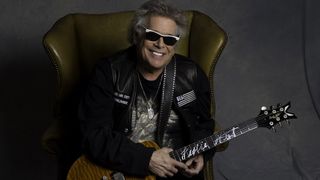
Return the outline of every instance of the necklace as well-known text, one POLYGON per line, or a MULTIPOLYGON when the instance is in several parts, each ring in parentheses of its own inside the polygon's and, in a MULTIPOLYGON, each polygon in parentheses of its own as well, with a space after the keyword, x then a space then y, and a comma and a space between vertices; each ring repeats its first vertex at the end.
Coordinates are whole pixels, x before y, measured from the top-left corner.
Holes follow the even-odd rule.
MULTIPOLYGON (((138 72, 137 74, 139 83, 142 90, 143 96, 147 105, 147 108, 148 118, 151 119, 153 118, 155 114, 151 104, 150 104, 148 100, 144 89, 140 78, 140 74, 138 72)), ((161 78, 159 82, 157 90, 153 98, 151 98, 151 102, 154 102, 156 97, 157 97, 161 84, 163 78, 163 74, 162 72, 161 78)))

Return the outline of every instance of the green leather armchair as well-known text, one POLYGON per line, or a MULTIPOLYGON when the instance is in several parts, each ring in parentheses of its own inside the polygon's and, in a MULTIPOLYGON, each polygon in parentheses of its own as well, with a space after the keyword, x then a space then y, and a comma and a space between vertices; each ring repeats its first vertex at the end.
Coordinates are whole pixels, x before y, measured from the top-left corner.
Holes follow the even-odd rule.
MULTIPOLYGON (((44 134, 42 138, 42 145, 46 151, 57 156, 61 172, 60 176, 64 176, 71 164, 80 154, 80 139, 79 126, 76 113, 79 97, 81 93, 83 82, 85 82, 97 60, 101 57, 110 55, 130 45, 127 39, 127 28, 133 15, 133 11, 104 14, 71 14, 64 17, 57 21, 49 31, 45 35, 43 39, 43 44, 52 63, 56 69, 57 77, 57 85, 56 102, 54 108, 54 121, 44 134)), ((215 112, 214 94, 213 87, 213 79, 214 69, 218 59, 227 41, 227 35, 211 18, 204 14, 196 11, 186 11, 188 22, 188 29, 186 35, 179 42, 177 49, 177 53, 187 56, 196 61, 209 77, 211 85, 212 107, 211 111, 213 117, 215 112)), ((207 180, 213 178, 212 161, 209 161, 206 165, 205 175, 207 180)), ((225 147, 220 148, 222 151, 225 147)))

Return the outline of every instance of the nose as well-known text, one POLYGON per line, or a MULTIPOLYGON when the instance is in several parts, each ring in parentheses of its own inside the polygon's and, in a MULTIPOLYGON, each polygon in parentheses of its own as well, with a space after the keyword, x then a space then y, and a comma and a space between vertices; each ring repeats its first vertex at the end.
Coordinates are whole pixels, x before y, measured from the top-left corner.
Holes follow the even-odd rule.
POLYGON ((165 47, 165 44, 163 40, 163 37, 160 37, 156 42, 155 40, 155 45, 156 47, 161 48, 165 47))

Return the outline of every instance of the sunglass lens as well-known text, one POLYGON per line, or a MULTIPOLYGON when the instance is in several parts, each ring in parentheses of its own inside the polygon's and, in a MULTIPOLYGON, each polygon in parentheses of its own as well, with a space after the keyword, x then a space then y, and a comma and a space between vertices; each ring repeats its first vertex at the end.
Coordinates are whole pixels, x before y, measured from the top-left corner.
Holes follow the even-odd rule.
POLYGON ((147 32, 146 35, 146 39, 151 41, 155 41, 159 39, 160 37, 160 35, 154 32, 147 32))
POLYGON ((174 45, 177 41, 175 38, 171 37, 164 37, 163 39, 165 44, 170 45, 170 46, 174 45))

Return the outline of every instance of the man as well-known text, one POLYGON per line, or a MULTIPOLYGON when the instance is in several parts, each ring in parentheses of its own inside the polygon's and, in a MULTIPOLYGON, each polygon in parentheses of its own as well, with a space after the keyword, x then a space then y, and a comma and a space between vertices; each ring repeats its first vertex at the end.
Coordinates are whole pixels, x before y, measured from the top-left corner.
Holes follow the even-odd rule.
POLYGON ((181 12, 164 1, 158 0, 152 0, 143 4, 136 14, 132 21, 129 37, 132 46, 98 63, 94 71, 86 92, 79 106, 79 115, 83 136, 83 143, 85 154, 94 162, 110 169, 137 176, 144 176, 153 174, 160 178, 182 179, 187 178, 202 179, 200 171, 202 171, 205 160, 212 157, 213 152, 208 152, 196 156, 182 163, 170 157, 169 152, 212 134, 213 121, 210 117, 210 95, 209 84, 206 76, 194 62, 182 56, 175 53, 176 45, 184 31, 186 25, 185 18, 181 12), (142 145, 143 141, 155 141, 161 148, 157 150, 153 148, 148 148, 142 145))

